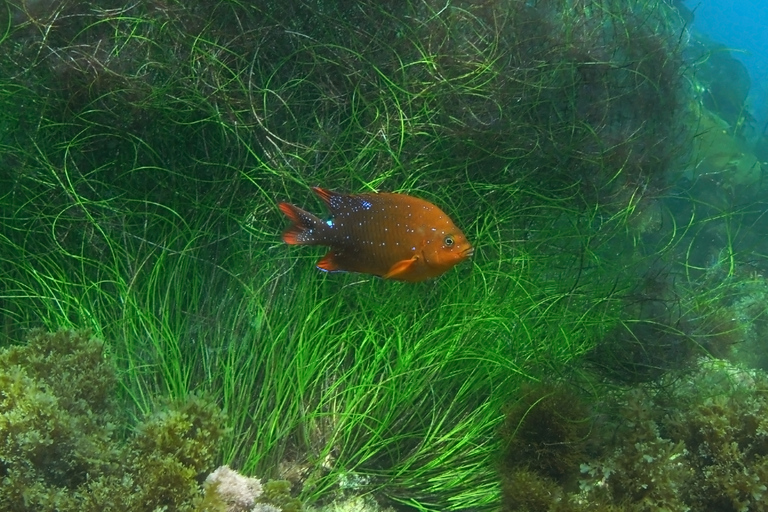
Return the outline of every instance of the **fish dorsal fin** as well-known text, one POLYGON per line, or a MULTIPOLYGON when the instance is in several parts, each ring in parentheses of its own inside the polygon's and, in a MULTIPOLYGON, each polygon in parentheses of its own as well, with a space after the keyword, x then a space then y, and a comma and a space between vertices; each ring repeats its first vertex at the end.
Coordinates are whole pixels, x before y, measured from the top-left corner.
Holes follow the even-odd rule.
POLYGON ((330 251, 322 258, 317 262, 316 267, 324 271, 330 272, 334 272, 344 270, 340 268, 335 260, 335 255, 334 250, 330 251))
POLYGON ((386 279, 401 279, 405 276, 410 272, 412 272, 415 268, 419 258, 416 255, 411 258, 406 260, 402 260, 395 263, 382 277, 386 279))
POLYGON ((312 187, 312 190, 322 199, 329 209, 333 210, 332 201, 333 197, 339 196, 339 194, 319 187, 312 187))
POLYGON ((332 215, 335 215, 348 210, 357 208, 370 209, 372 205, 368 200, 364 199, 365 194, 349 195, 327 190, 319 187, 313 187, 313 191, 323 200, 332 215))

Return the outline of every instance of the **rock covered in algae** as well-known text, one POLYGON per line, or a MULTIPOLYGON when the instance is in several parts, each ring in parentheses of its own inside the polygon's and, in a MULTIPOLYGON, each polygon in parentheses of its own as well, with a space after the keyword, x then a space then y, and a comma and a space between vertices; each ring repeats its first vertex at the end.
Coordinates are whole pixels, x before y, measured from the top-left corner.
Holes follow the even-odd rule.
POLYGON ((262 483, 259 479, 245 476, 225 465, 218 468, 206 478, 204 485, 205 491, 203 500, 197 507, 197 512, 297 512, 302 510, 302 503, 290 494, 291 484, 284 480, 272 480, 262 483))
POLYGON ((227 512, 243 512, 251 510, 256 503, 256 499, 264 493, 260 479, 246 477, 226 465, 218 468, 205 479, 205 489, 206 499, 211 502, 217 501, 224 505, 227 512))
POLYGON ((103 342, 86 333, 67 331, 52 333, 33 331, 25 345, 8 347, 0 351, 0 509, 6 511, 156 511, 289 512, 301 510, 301 503, 290 495, 290 483, 279 481, 262 482, 241 475, 225 465, 214 471, 226 431, 224 414, 216 405, 202 396, 192 395, 182 401, 158 400, 160 405, 137 425, 128 425, 126 418, 120 415, 115 393, 118 379, 103 342), (132 428, 134 433, 127 437, 120 434, 132 428))
MULTIPOLYGON (((521 451, 514 464, 507 461, 503 470, 503 511, 518 511, 679 511, 768 512, 768 377, 764 372, 741 369, 723 361, 708 359, 699 362, 694 372, 672 372, 654 383, 612 391, 608 397, 593 407, 607 416, 594 423, 588 437, 592 446, 601 445, 600 452, 583 451, 587 438, 579 441, 572 437, 561 439, 586 458, 573 475, 554 476, 521 451)), ((556 443, 557 439, 548 439, 547 443, 556 443)))
POLYGON ((309 508, 307 512, 395 512, 393 508, 389 507, 384 507, 378 504, 372 497, 368 496, 362 497, 359 496, 346 499, 341 499, 319 508, 309 508))
POLYGON ((64 331, 52 334, 34 330, 26 345, 7 348, 0 352, 0 475, 3 484, 0 488, 0 510, 75 510, 83 500, 78 496, 87 488, 89 476, 109 474, 117 470, 123 449, 114 439, 115 408, 111 396, 117 382, 115 371, 105 360, 103 343, 86 335, 64 331))
POLYGON ((0 510, 15 511, 177 510, 192 510, 202 497, 201 479, 214 468, 224 431, 224 416, 217 407, 201 397, 193 396, 182 402, 169 402, 139 424, 134 435, 126 439, 119 434, 126 429, 114 398, 117 382, 116 372, 107 355, 104 343, 88 334, 68 331, 52 333, 33 331, 26 345, 4 348, 0 354, 0 510))

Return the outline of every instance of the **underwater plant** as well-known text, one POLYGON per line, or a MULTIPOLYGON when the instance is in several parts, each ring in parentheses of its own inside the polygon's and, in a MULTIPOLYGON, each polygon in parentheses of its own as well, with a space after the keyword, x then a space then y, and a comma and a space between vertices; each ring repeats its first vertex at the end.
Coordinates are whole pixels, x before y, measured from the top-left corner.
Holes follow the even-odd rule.
POLYGON ((191 510, 201 494, 199 480, 212 470, 219 456, 224 430, 224 418, 220 410, 207 400, 193 396, 182 402, 166 404, 139 422, 134 433, 126 438, 128 417, 120 412, 116 398, 117 375, 103 342, 85 333, 62 331, 54 333, 34 331, 25 345, 6 347, 0 353, 0 509, 11 511, 155 510, 164 506, 176 510, 191 510))
POLYGON ((583 458, 578 468, 564 477, 553 478, 540 470, 536 456, 518 457, 515 466, 504 466, 502 474, 504 511, 564 511, 597 510, 650 511, 718 510, 728 512, 768 510, 764 497, 768 492, 768 434, 768 376, 760 371, 742 369, 723 361, 701 358, 692 371, 681 370, 669 372, 656 382, 639 387, 614 388, 591 406, 603 416, 599 422, 593 422, 592 442, 600 443, 600 450, 581 453, 583 458))
POLYGON ((563 384, 544 384, 538 383, 524 386, 518 393, 519 399, 505 411, 505 423, 500 434, 505 441, 502 458, 502 474, 515 473, 514 469, 518 468, 562 483, 578 469, 579 465, 587 456, 589 439, 593 427, 589 409, 582 397, 570 390, 563 384))
MULTIPOLYGON (((255 2, 151 0, 141 3, 19 1, 0 13, 0 178, 3 188, 0 235, 2 344, 18 343, 30 326, 89 328, 105 339, 121 379, 113 398, 144 420, 134 436, 110 431, 101 437, 143 474, 124 478, 92 469, 91 502, 105 506, 121 495, 114 486, 141 484, 131 499, 139 506, 187 507, 206 473, 224 462, 249 474, 288 479, 303 501, 324 500, 352 480, 355 488, 422 511, 491 510, 498 506, 500 493, 493 464, 502 405, 524 382, 567 372, 624 315, 615 297, 637 280, 629 270, 647 265, 643 242, 669 234, 662 209, 640 197, 659 195, 687 134, 677 115, 685 104, 677 17, 660 1, 471 1, 255 2), (451 197, 449 214, 478 249, 470 262, 434 282, 405 289, 362 276, 318 276, 303 270, 315 256, 296 256, 278 245, 282 220, 275 200, 304 203, 312 184, 350 192, 408 191, 432 201, 451 197), (216 397, 227 418, 189 394, 195 388, 216 397), (165 502, 152 502, 151 487, 167 490, 165 502), (157 440, 162 437, 185 448, 178 452, 157 440), (624 232, 640 233, 637 248, 624 232), (217 437, 221 454, 206 443, 217 437), (129 454, 152 451, 146 460, 129 454)), ((571 474, 575 459, 543 439, 540 450, 566 461, 537 476, 542 490, 571 474)), ((62 486, 61 499, 81 484, 62 486)))
MULTIPOLYGON (((761 368, 762 337, 765 327, 765 308, 762 302, 766 289, 764 280, 747 275, 741 270, 728 271, 728 266, 713 267, 697 274, 695 281, 684 275, 685 267, 676 269, 670 263, 650 269, 631 291, 615 295, 614 299, 621 308, 621 321, 606 331, 586 357, 593 371, 605 378, 625 384, 656 381, 669 371, 685 369, 694 364, 699 357, 708 356, 727 360, 754 368, 761 368)), ((689 272, 693 273, 695 262, 689 259, 686 263, 689 272)))
POLYGON ((28 345, 4 348, 0 354, 0 473, 3 484, 0 488, 0 508, 6 510, 76 510, 79 503, 75 490, 88 484, 89 477, 110 472, 119 462, 123 453, 119 444, 114 442, 114 425, 117 418, 113 394, 117 381, 114 368, 105 360, 103 343, 87 335, 63 332, 52 334, 37 331, 30 334, 28 345))

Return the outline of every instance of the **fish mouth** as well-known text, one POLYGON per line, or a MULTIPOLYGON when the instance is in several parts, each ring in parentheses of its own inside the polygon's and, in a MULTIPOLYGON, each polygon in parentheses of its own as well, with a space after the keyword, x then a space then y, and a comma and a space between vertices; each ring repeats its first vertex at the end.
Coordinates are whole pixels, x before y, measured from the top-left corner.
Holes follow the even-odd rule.
POLYGON ((468 247, 468 248, 463 251, 462 250, 461 256, 464 258, 469 258, 473 256, 474 252, 474 247, 468 247))

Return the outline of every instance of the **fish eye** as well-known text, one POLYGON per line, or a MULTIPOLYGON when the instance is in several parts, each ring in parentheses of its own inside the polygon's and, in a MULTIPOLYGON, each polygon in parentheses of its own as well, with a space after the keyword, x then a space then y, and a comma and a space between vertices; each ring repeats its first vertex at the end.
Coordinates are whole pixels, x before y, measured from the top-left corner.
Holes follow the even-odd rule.
POLYGON ((455 244, 454 239, 451 235, 447 235, 444 240, 444 244, 448 247, 451 247, 455 244))

